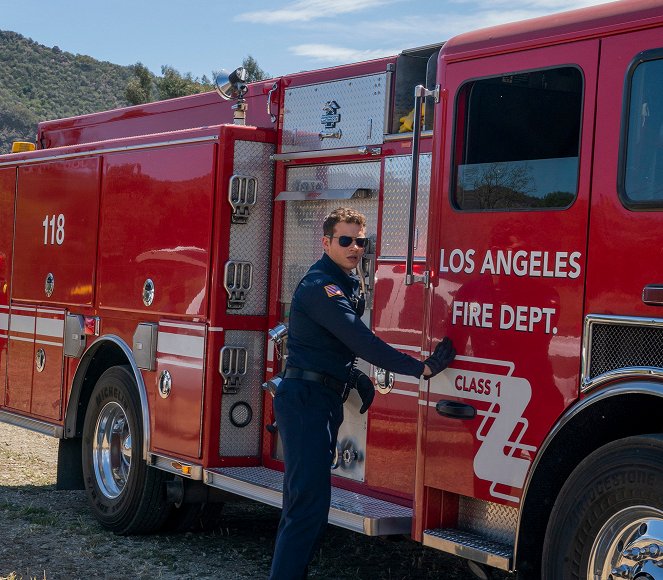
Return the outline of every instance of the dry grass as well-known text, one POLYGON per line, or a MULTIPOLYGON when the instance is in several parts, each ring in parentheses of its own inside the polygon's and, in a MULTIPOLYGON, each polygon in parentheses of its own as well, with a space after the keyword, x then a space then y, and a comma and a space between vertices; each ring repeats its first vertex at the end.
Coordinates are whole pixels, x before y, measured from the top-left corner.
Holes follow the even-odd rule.
MULTIPOLYGON (((275 534, 280 513, 276 509, 251 502, 226 505, 223 526, 215 533, 119 537, 103 529, 91 515, 82 491, 55 491, 56 440, 0 423, 0 513, 0 580, 117 580, 248 579, 268 577, 275 534)), ((404 537, 388 539, 370 538, 330 526, 320 551, 310 569, 310 578, 342 580, 430 580, 434 579, 465 580, 471 576, 458 560, 417 544, 404 537)))

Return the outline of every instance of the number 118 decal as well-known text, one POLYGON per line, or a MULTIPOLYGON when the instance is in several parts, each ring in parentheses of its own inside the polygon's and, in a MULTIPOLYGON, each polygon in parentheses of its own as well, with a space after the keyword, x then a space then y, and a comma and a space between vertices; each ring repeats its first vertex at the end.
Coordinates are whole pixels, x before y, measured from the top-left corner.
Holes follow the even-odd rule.
POLYGON ((65 216, 62 214, 49 216, 47 214, 42 223, 44 230, 44 245, 55 244, 60 245, 64 242, 65 236, 65 216), (50 239, 49 236, 49 229, 50 231, 50 239))

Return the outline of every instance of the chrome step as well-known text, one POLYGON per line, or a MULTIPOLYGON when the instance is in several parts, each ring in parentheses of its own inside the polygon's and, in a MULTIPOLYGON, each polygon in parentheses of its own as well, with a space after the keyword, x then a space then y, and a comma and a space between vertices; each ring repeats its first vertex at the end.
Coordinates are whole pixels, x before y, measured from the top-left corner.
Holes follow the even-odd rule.
POLYGON ((512 571, 513 559, 513 546, 491 540, 474 533, 453 529, 441 528, 425 530, 423 534, 423 544, 436 549, 506 571, 512 571))
MULTIPOLYGON (((344 528, 371 536, 410 534, 412 522, 412 509, 371 497, 332 487, 331 504, 329 515, 329 523, 344 528)), ((205 469, 204 480, 210 486, 280 508, 282 503, 283 472, 262 467, 234 467, 228 468, 205 469)))

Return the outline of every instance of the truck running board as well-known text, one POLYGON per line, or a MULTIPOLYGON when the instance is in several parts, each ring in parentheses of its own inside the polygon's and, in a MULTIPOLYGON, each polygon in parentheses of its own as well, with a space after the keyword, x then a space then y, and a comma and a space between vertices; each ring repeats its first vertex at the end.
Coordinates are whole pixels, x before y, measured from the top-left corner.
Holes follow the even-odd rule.
MULTIPOLYGON (((371 536, 410 534, 412 522, 412 509, 367 496, 332 487, 331 504, 329 515, 329 523, 344 528, 371 536)), ((210 486, 276 507, 282 507, 283 472, 262 467, 209 468, 204 471, 204 481, 210 486)))
POLYGON ((455 529, 441 528, 425 530, 423 534, 423 544, 430 547, 496 568, 506 571, 511 571, 513 562, 513 546, 491 540, 477 534, 455 529))

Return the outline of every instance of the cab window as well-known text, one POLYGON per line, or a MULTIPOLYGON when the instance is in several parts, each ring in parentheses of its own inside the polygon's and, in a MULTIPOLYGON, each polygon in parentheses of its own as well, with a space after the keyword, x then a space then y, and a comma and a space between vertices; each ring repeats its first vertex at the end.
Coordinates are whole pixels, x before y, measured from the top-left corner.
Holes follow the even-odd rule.
POLYGON ((661 51, 655 51, 659 58, 638 63, 633 67, 627 81, 626 126, 626 138, 622 154, 622 169, 621 188, 622 198, 627 206, 640 207, 661 207, 663 203, 663 92, 663 59, 660 59, 661 51))
POLYGON ((456 106, 455 150, 453 196, 457 209, 479 211, 565 208, 572 204, 577 194, 583 79, 580 71, 574 67, 563 67, 477 80, 464 84, 459 91, 456 106))

